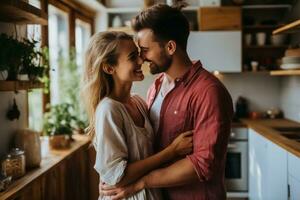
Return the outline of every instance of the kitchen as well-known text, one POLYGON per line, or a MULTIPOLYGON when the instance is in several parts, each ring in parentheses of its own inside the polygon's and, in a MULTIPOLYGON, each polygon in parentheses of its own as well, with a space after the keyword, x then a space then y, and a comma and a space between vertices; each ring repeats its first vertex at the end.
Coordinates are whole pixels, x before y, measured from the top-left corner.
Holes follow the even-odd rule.
MULTIPOLYGON (((11 77, 10 68, 0 66, 1 122, 0 134, 1 186, 0 199, 98 199, 97 173, 93 169, 95 153, 90 146, 90 141, 82 133, 86 125, 84 112, 79 105, 80 100, 76 93, 84 58, 84 51, 91 35, 100 31, 111 30, 121 30, 132 34, 130 19, 140 12, 144 6, 148 6, 155 2, 171 4, 177 1, 144 1, 132 0, 128 1, 116 0, 97 1, 93 0, 40 0, 18 1, 7 0, 0 2, 0 32, 6 34, 1 36, 1 52, 8 52, 10 45, 16 45, 12 58, 17 59, 16 47, 30 46, 36 62, 31 63, 35 70, 24 73, 18 72, 16 77, 11 77), (51 135, 51 129, 65 129, 67 135, 73 135, 73 143, 62 134, 51 135), (54 122, 62 119, 73 126, 60 127, 54 122), (21 41, 25 36, 36 41, 21 41), (13 164, 12 160, 16 169, 19 165, 19 171, 9 169, 13 164), (5 175, 5 171, 16 176, 13 178, 5 175), (66 114, 72 110, 72 120, 66 114), (26 160, 26 171, 24 165, 24 156, 26 160), (37 70, 43 68, 42 73, 37 70), (46 106, 49 102, 51 107, 46 106)), ((200 59, 206 69, 210 71, 221 80, 231 94, 234 103, 235 113, 227 154, 226 175, 227 195, 228 199, 279 199, 300 199, 300 131, 299 76, 299 36, 300 2, 269 0, 259 1, 215 0, 190 0, 183 12, 189 20, 191 33, 188 42, 188 54, 193 59, 200 59)), ((133 91, 146 99, 146 91, 154 79, 145 65, 144 69, 145 81, 134 85, 133 91)), ((1 60, 7 60, 2 55, 1 60)))

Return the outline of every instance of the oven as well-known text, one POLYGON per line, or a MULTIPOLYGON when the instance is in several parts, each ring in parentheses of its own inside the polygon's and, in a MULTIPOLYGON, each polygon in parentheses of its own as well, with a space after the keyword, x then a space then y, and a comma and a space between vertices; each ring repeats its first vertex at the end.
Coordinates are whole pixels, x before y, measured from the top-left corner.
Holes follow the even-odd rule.
POLYGON ((227 191, 232 192, 244 192, 248 191, 248 129, 244 127, 240 127, 238 128, 232 128, 228 145, 227 154, 226 164, 225 169, 225 180, 227 191))

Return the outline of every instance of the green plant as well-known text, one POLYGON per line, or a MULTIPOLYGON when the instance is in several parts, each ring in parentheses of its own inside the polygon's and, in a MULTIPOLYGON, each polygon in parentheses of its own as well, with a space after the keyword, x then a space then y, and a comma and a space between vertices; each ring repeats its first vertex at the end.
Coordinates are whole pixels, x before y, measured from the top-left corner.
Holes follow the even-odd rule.
POLYGON ((80 68, 77 64, 76 59, 76 53, 75 48, 71 48, 68 58, 66 58, 62 56, 60 56, 59 61, 60 71, 59 71, 61 75, 59 78, 59 82, 60 88, 59 94, 61 102, 65 102, 73 105, 77 118, 77 123, 78 129, 85 129, 87 126, 87 116, 84 114, 85 112, 82 105, 81 104, 80 96, 79 95, 80 85, 80 81, 81 77, 80 68))
POLYGON ((44 118, 44 122, 43 129, 45 134, 49 136, 56 135, 61 135, 65 134, 71 136, 73 132, 77 127, 76 125, 78 120, 75 114, 74 113, 74 109, 72 105, 67 103, 64 103, 60 104, 48 107, 49 108, 49 112, 45 113, 44 118))
POLYGON ((28 74, 34 81, 38 77, 42 77, 44 73, 45 69, 44 56, 43 51, 37 48, 36 48, 38 41, 31 39, 32 40, 26 39, 22 39, 24 40, 19 41, 11 36, 6 35, 3 32, 0 36, 0 71, 7 70, 8 72, 8 80, 16 80, 18 74, 28 74))
POLYGON ((0 65, 2 70, 7 70, 8 72, 8 80, 16 80, 20 67, 22 63, 23 52, 24 48, 24 44, 15 39, 11 36, 9 36, 6 34, 2 33, 0 36, 0 65))

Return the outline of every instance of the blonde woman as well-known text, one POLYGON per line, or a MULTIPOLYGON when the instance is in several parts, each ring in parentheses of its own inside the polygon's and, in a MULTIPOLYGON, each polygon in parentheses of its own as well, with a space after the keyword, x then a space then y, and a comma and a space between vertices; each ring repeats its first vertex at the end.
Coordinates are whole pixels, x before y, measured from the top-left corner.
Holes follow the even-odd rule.
MULTIPOLYGON (((143 100, 136 95, 132 95, 130 91, 133 81, 142 81, 144 77, 141 67, 142 61, 138 54, 138 49, 133 41, 132 37, 122 32, 102 32, 94 35, 91 40, 86 55, 86 63, 83 80, 82 97, 86 107, 89 118, 89 124, 88 133, 92 136, 97 154, 96 157, 95 169, 99 173, 101 182, 112 186, 123 186, 132 183, 147 173, 176 158, 187 154, 192 151, 192 132, 186 132, 177 137, 172 144, 160 152, 153 155, 153 148, 154 134, 148 116, 147 106, 143 100)), ((145 189, 128 198, 141 200, 145 199, 150 200, 158 200, 162 198, 158 189, 145 189)), ((110 199, 110 197, 100 197, 98 199, 110 199)))

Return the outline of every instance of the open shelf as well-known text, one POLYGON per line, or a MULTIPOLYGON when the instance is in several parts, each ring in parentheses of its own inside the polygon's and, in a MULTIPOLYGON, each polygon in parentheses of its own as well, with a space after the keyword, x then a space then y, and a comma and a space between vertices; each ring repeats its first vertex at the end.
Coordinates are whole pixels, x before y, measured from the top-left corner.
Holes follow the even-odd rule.
POLYGON ((48 17, 46 13, 39 9, 25 2, 18 0, 1 0, 0 3, 0 21, 5 22, 20 24, 36 24, 47 25, 48 21, 47 22, 48 17))
POLYGON ((268 29, 272 29, 272 30, 277 28, 281 26, 279 25, 247 25, 242 27, 244 28, 242 29, 247 30, 257 30, 268 29))
POLYGON ((121 31, 131 35, 135 34, 134 33, 134 32, 131 27, 125 26, 123 27, 110 27, 109 26, 108 31, 121 31))
POLYGON ((270 75, 273 76, 290 76, 294 75, 299 76, 300 74, 300 69, 296 70, 274 70, 270 72, 270 75))
POLYGON ((277 29, 272 32, 273 34, 273 35, 281 33, 285 33, 289 31, 293 31, 293 30, 297 32, 298 31, 300 31, 300 19, 297 20, 292 22, 284 26, 277 29))
POLYGON ((291 9, 292 7, 291 5, 287 4, 269 4, 271 5, 265 4, 267 5, 246 5, 242 6, 242 9, 291 9))
POLYGON ((36 82, 30 81, 0 81, 0 91, 14 91, 23 90, 36 89, 40 89, 44 88, 44 84, 37 81, 36 82))
POLYGON ((288 48, 288 45, 277 45, 279 46, 273 45, 265 45, 261 46, 255 45, 252 45, 248 46, 244 46, 244 49, 284 49, 288 48))

